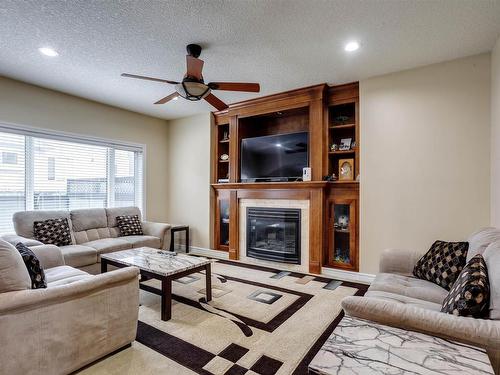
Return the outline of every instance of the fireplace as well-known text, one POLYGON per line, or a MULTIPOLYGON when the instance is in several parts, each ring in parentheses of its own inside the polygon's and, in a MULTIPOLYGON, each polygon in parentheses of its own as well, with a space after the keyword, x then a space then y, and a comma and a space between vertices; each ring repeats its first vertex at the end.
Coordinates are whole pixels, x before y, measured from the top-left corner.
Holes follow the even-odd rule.
POLYGON ((295 264, 301 264, 300 250, 301 216, 301 210, 293 208, 253 207, 248 207, 246 213, 246 220, 247 226, 246 234, 247 238, 246 255, 248 257, 264 260, 295 264))

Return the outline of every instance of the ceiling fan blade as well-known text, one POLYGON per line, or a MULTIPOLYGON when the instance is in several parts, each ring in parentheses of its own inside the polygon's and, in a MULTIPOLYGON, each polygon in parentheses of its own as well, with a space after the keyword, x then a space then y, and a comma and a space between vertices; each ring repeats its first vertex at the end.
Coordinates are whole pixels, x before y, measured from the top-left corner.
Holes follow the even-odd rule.
POLYGON ((154 103, 155 104, 164 104, 173 99, 179 96, 180 95, 176 92, 173 93, 161 99, 154 103))
POLYGON ((203 70, 204 61, 202 60, 189 55, 186 55, 187 68, 187 72, 186 75, 201 80, 202 78, 202 68, 203 70))
POLYGON ((227 108, 229 107, 222 101, 218 98, 212 94, 208 94, 204 99, 218 110, 223 110, 227 108))
POLYGON ((249 83, 227 82, 212 82, 207 85, 212 89, 217 90, 233 91, 256 92, 260 92, 260 85, 257 83, 249 83))
POLYGON ((174 84, 178 84, 179 82, 162 79, 151 77, 137 75, 125 73, 122 73, 121 75, 122 77, 133 78, 138 79, 147 80, 165 83, 174 84))

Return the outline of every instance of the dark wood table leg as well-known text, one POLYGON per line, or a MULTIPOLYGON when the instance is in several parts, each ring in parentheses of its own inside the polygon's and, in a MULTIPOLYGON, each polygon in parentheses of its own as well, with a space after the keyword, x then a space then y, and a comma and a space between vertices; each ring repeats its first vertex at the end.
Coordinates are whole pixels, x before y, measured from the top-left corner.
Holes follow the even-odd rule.
POLYGON ((186 230, 186 238, 185 251, 187 255, 189 252, 190 241, 189 236, 189 226, 187 226, 185 232, 186 230))
POLYGON ((162 280, 162 284, 161 307, 161 318, 164 322, 171 319, 172 301, 172 277, 164 277, 162 280))
POLYGON ((105 259, 101 258, 101 273, 106 273, 107 271, 107 261, 105 259))
POLYGON ((212 300, 212 295, 211 276, 211 264, 207 264, 205 268, 206 270, 206 296, 207 302, 212 300))

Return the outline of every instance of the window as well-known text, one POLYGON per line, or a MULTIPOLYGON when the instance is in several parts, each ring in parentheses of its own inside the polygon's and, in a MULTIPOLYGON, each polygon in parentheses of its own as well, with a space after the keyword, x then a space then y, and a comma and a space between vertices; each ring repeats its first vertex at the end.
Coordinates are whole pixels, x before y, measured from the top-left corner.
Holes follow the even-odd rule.
POLYGON ((0 153, 2 157, 0 167, 0 233, 13 231, 12 214, 17 211, 28 210, 45 210, 49 209, 66 210, 81 208, 115 207, 135 205, 141 207, 143 198, 142 147, 112 144, 101 141, 81 139, 69 136, 34 133, 27 131, 19 131, 20 134, 15 134, 13 129, 5 129, 0 125, 0 153))

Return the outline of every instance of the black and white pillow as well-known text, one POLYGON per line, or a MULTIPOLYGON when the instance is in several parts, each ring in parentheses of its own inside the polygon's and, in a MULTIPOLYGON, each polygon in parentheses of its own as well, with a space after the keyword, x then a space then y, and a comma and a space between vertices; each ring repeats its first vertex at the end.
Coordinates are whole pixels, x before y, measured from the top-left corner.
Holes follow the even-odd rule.
POLYGON ((44 271, 40 264, 39 260, 33 252, 33 251, 20 242, 15 246, 21 255, 28 271, 29 275, 31 279, 31 289, 46 288, 47 284, 44 271))
POLYGON ((58 218, 54 219, 50 219, 42 221, 34 221, 34 235, 35 239, 45 244, 52 244, 58 246, 64 246, 72 244, 71 233, 68 222, 67 218, 58 218))
POLYGON ((416 264, 413 271, 413 275, 417 277, 434 283, 448 290, 450 290, 466 263, 466 259, 468 248, 468 242, 454 242, 436 241, 429 250, 416 264))
POLYGON ((139 215, 122 215, 116 217, 117 225, 120 231, 120 235, 123 236, 139 235, 143 235, 143 231, 140 219, 139 220, 139 215))
POLYGON ((488 276, 486 264, 482 255, 478 254, 471 259, 465 266, 445 299, 444 299, 441 311, 459 316, 479 318, 484 318, 488 317, 489 311, 489 296, 490 292, 488 276))

